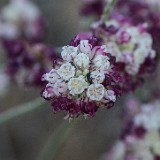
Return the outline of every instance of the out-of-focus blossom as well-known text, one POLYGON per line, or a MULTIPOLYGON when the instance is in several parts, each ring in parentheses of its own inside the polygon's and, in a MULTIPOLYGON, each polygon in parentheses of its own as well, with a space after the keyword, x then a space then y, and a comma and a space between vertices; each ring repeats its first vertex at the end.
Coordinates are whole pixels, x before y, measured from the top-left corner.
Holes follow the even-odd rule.
POLYGON ((2 8, 1 12, 0 13, 0 37, 4 39, 10 39, 25 38, 28 40, 34 41, 38 41, 42 39, 44 32, 44 22, 42 16, 38 7, 33 3, 29 0, 11 0, 9 4, 2 8))
POLYGON ((55 52, 54 48, 49 47, 41 43, 37 43, 31 44, 30 43, 18 40, 3 40, 3 45, 6 52, 6 61, 5 70, 12 80, 21 85, 32 86, 38 86, 43 84, 41 80, 41 76, 48 71, 48 70, 52 65, 54 60, 56 56, 56 52, 55 52))
POLYGON ((123 132, 121 137, 115 145, 110 152, 105 155, 104 154, 103 160, 158 160, 160 157, 160 120, 159 116, 160 112, 160 101, 156 101, 154 102, 149 104, 145 104, 139 107, 139 110, 134 116, 130 117, 130 121, 123 132))
MULTIPOLYGON (((155 66, 155 59, 156 53, 154 49, 152 48, 153 42, 151 35, 146 31, 146 24, 141 24, 137 26, 134 26, 130 23, 126 21, 127 22, 123 22, 113 19, 105 23, 100 21, 93 24, 93 29, 94 35, 98 38, 101 45, 106 45, 107 47, 107 51, 116 57, 116 62, 117 70, 122 74, 124 78, 124 82, 123 85, 125 90, 133 90, 139 85, 140 81, 144 79, 146 74, 152 72, 155 66)), ((99 65, 102 63, 101 61, 99 65)))
POLYGON ((120 81, 116 81, 118 75, 114 77, 115 67, 114 69, 115 58, 108 53, 106 47, 97 45, 97 40, 89 34, 87 32, 86 35, 83 33, 78 35, 72 40, 68 46, 62 47, 62 59, 57 62, 54 67, 50 72, 43 75, 42 80, 48 83, 42 93, 43 97, 51 102, 54 112, 63 111, 70 118, 76 117, 80 115, 89 116, 94 116, 98 108, 103 107, 107 108, 112 107, 116 99, 121 93, 120 85, 120 81), (55 88, 57 81, 59 81, 58 85, 59 89, 55 88))
MULTIPOLYGON (((135 25, 137 25, 140 23, 146 23, 148 24, 149 32, 152 35, 154 42, 153 44, 155 49, 158 51, 160 50, 159 48, 159 44, 160 34, 156 34, 160 32, 160 16, 159 18, 160 10, 160 1, 158 0, 118 0, 116 4, 112 10, 110 14, 110 18, 114 18, 119 20, 123 22, 123 21, 127 21, 126 20, 131 22, 135 25)), ((83 3, 82 11, 82 15, 88 16, 92 16, 93 14, 98 20, 101 16, 104 8, 109 2, 109 0, 84 0, 83 3), (100 7, 93 7, 97 2, 99 4, 97 5, 102 7, 100 7)))

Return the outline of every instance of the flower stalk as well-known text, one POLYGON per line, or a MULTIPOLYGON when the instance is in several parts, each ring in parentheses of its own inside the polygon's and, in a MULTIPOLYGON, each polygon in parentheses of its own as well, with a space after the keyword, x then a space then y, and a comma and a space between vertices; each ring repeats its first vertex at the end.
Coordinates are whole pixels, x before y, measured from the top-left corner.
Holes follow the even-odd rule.
POLYGON ((61 148, 70 135, 73 130, 76 123, 76 120, 71 121, 70 123, 66 123, 66 121, 62 122, 62 123, 58 129, 54 132, 53 133, 50 137, 47 142, 42 149, 42 150, 39 155, 38 154, 37 160, 52 160, 56 159, 57 155, 58 157, 58 153, 59 153, 61 148))
POLYGON ((8 109, 8 110, 1 113, 0 114, 0 125, 1 125, 17 117, 21 116, 30 112, 32 112, 39 108, 44 107, 45 102, 41 99, 43 98, 38 98, 32 101, 16 107, 14 107, 10 109, 8 109))
POLYGON ((104 23, 105 22, 108 20, 109 16, 110 13, 117 1, 118 0, 110 0, 109 3, 108 2, 104 9, 101 19, 104 23))

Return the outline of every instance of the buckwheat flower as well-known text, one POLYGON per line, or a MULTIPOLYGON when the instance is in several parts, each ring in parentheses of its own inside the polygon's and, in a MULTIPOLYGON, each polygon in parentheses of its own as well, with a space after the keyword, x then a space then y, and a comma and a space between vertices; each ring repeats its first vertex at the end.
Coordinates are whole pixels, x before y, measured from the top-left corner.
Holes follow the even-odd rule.
POLYGON ((8 23, 6 22, 0 22, 0 38, 13 39, 16 37, 19 37, 19 33, 20 35, 19 31, 15 26, 15 25, 9 22, 8 23))
POLYGON ((64 61, 65 60, 69 62, 73 60, 77 55, 78 48, 77 47, 69 46, 64 46, 62 49, 61 55, 64 61))
POLYGON ((98 84, 102 83, 104 81, 105 77, 105 75, 103 71, 97 71, 99 70, 91 72, 90 76, 92 80, 93 83, 98 84))
MULTIPOLYGON (((22 37, 28 40, 34 41, 38 41, 41 40, 44 34, 44 24, 43 19, 41 13, 39 9, 34 3, 29 0, 11 0, 8 5, 4 6, 1 11, 1 18, 0 20, 2 24, 8 24, 8 27, 12 27, 11 29, 15 31, 18 31, 18 33, 14 34, 14 38, 12 34, 12 38, 16 39, 18 38, 22 38, 22 37)), ((3 38, 7 38, 7 36, 8 32, 6 30, 6 36, 4 33, 3 38)))
POLYGON ((109 108, 113 106, 116 98, 120 96, 122 92, 120 85, 120 75, 116 72, 115 61, 115 57, 111 56, 107 49, 105 45, 99 46, 98 44, 98 40, 90 34, 81 33, 71 40, 70 45, 63 47, 62 55, 62 59, 56 59, 52 70, 42 76, 42 80, 44 80, 49 84, 50 88, 46 85, 42 92, 42 97, 50 102, 53 108, 53 112, 62 112, 70 119, 75 118, 81 115, 85 117, 93 117, 99 108, 109 108), (106 91, 107 91, 109 96, 105 97, 106 91))
POLYGON ((80 53, 74 58, 74 62, 77 66, 81 68, 88 69, 89 68, 89 64, 90 62, 89 58, 86 54, 82 53, 80 53))
POLYGON ((110 66, 110 64, 108 56, 99 55, 95 58, 94 58, 93 62, 96 68, 100 69, 101 70, 108 70, 110 66))
POLYGON ((68 62, 64 64, 57 70, 58 75, 63 79, 67 81, 68 80, 73 77, 74 77, 75 73, 75 67, 70 64, 72 63, 68 63, 68 62))
POLYGON ((57 80, 54 85, 54 91, 56 96, 65 95, 68 88, 67 83, 66 83, 62 80, 57 80))
POLYGON ((58 80, 56 79, 60 79, 60 77, 57 73, 55 69, 53 69, 48 73, 44 74, 42 77, 42 81, 48 81, 49 83, 53 83, 53 84, 58 80))
POLYGON ((89 98, 89 99, 97 101, 103 100, 101 99, 104 97, 105 89, 103 85, 101 84, 93 84, 89 86, 87 90, 87 95, 89 98))
MULTIPOLYGON (((124 22, 115 19, 111 19, 111 20, 105 22, 105 23, 100 21, 93 25, 93 30, 95 37, 99 38, 99 43, 102 45, 106 45, 107 51, 111 53, 111 55, 115 56, 116 57, 116 61, 115 66, 117 66, 117 71, 124 77, 123 81, 124 80, 122 85, 125 91, 134 90, 139 84, 140 86, 140 80, 145 80, 147 75, 151 74, 150 73, 148 69, 151 68, 151 71, 154 68, 153 63, 157 64, 155 60, 156 56, 155 51, 152 46, 153 44, 153 40, 151 36, 147 31, 147 30, 142 29, 142 25, 135 26, 133 25, 129 22, 128 21, 124 22), (148 62, 149 61, 153 64, 149 64, 148 62)), ((101 64, 107 64, 102 66, 104 70, 105 66, 107 70, 110 66, 108 62, 107 63, 107 58, 102 57, 105 55, 101 55, 97 56, 94 63, 96 67, 101 67, 101 64)))
POLYGON ((53 84, 48 83, 46 86, 45 90, 43 91, 42 96, 47 99, 48 98, 50 98, 54 96, 55 94, 54 90, 53 86, 54 88, 53 84))
POLYGON ((155 102, 155 104, 151 104, 150 106, 150 104, 142 106, 141 108, 141 112, 134 117, 134 121, 136 126, 142 126, 140 125, 145 126, 143 127, 149 130, 152 129, 152 130, 160 128, 160 119, 159 114, 160 110, 159 106, 159 102, 155 102))
POLYGON ((155 160, 159 159, 160 155, 160 125, 158 125, 159 121, 160 108, 159 110, 160 103, 158 99, 157 101, 147 104, 140 104, 143 106, 138 106, 138 108, 135 113, 131 116, 129 115, 130 120, 126 123, 124 124, 126 125, 124 130, 123 130, 121 135, 119 139, 110 151, 104 155, 103 159, 106 160, 155 160), (136 116, 139 120, 140 119, 141 123, 137 124, 136 116), (152 114, 154 118, 150 118, 152 114))
MULTIPOLYGON (((160 37, 158 33, 160 32, 160 19, 159 15, 160 11, 160 4, 159 0, 152 0, 154 1, 148 0, 123 0, 119 0, 114 7, 110 13, 110 18, 118 19, 119 20, 123 22, 127 22, 125 21, 131 22, 135 25, 137 25, 141 23, 147 23, 148 25, 149 30, 148 30, 151 35, 152 35, 154 43, 153 44, 154 48, 157 52, 159 49, 159 41, 160 37)), ((107 0, 93 0, 87 1, 89 0, 83 0, 81 12, 84 17, 82 20, 85 18, 86 20, 86 17, 91 19, 92 21, 94 17, 94 19, 99 20, 104 10, 104 7, 111 1, 107 0)), ((114 27, 109 27, 112 28, 114 27)))
POLYGON ((80 52, 87 54, 89 54, 91 52, 92 46, 90 45, 88 40, 84 40, 80 41, 80 43, 78 47, 79 47, 80 52))
POLYGON ((70 92, 73 96, 76 95, 81 94, 88 86, 88 84, 85 80, 83 76, 79 76, 78 78, 71 78, 69 82, 68 83, 68 87, 70 91, 70 92))
POLYGON ((160 138, 159 131, 155 130, 151 131, 149 131, 149 133, 145 135, 145 138, 147 145, 151 147, 153 152, 155 155, 159 155, 160 153, 160 138))
POLYGON ((105 93, 105 99, 111 101, 115 102, 116 101, 116 97, 114 91, 112 90, 106 90, 105 93))
POLYGON ((17 84, 24 87, 25 86, 29 87, 33 86, 36 87, 40 86, 44 84, 44 81, 48 80, 50 84, 55 82, 55 77, 60 78, 60 76, 56 73, 53 70, 49 73, 45 74, 46 73, 53 64, 53 60, 57 59, 57 55, 54 49, 55 48, 48 47, 47 45, 40 43, 36 43, 32 44, 27 41, 13 40, 3 40, 3 46, 4 50, 6 53, 6 61, 5 70, 7 74, 12 80, 13 81, 17 84), (43 73, 45 75, 42 77, 43 73), (42 78, 43 82, 41 80, 42 78))

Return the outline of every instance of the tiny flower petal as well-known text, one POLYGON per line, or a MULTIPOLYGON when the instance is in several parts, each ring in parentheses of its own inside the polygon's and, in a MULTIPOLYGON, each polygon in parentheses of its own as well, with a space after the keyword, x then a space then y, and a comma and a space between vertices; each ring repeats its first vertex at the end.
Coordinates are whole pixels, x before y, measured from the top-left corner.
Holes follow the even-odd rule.
POLYGON ((80 53, 75 57, 74 62, 78 67, 83 68, 89 68, 89 62, 90 64, 89 57, 85 54, 84 53, 80 53))
POLYGON ((68 88, 67 83, 65 83, 65 82, 61 80, 57 80, 55 84, 54 85, 54 92, 56 96, 65 95, 66 92, 68 88))
POLYGON ((87 91, 87 95, 91 101, 92 100, 98 101, 102 100, 103 96, 104 98, 105 89, 103 85, 101 84, 93 84, 89 86, 87 91))
POLYGON ((74 95, 80 94, 87 88, 88 84, 85 80, 83 76, 79 76, 78 78, 71 78, 69 82, 68 83, 68 87, 69 89, 71 94, 74 95))
POLYGON ((116 101, 116 97, 114 91, 112 90, 106 90, 105 95, 105 97, 107 100, 115 102, 116 101))
POLYGON ((98 57, 97 55, 93 61, 94 64, 97 69, 106 70, 108 70, 110 66, 109 57, 108 56, 98 55, 98 57))
POLYGON ((74 77, 75 73, 75 67, 70 64, 72 63, 67 63, 69 62, 65 63, 57 70, 57 72, 61 78, 67 81, 68 80, 73 77, 74 77))
POLYGON ((78 48, 77 47, 69 46, 64 46, 62 49, 61 55, 63 59, 64 60, 69 62, 73 60, 77 55, 78 48))
POLYGON ((48 73, 44 74, 42 77, 42 81, 48 81, 50 83, 55 83, 59 78, 60 80, 60 77, 57 73, 55 69, 53 69, 48 73))
POLYGON ((92 82, 96 84, 96 83, 99 84, 103 82, 105 78, 105 75, 103 71, 95 71, 91 72, 91 73, 90 77, 92 78, 92 82))
POLYGON ((91 53, 92 45, 88 43, 90 42, 87 40, 81 40, 79 45, 78 48, 79 46, 79 51, 83 53, 87 54, 91 53))

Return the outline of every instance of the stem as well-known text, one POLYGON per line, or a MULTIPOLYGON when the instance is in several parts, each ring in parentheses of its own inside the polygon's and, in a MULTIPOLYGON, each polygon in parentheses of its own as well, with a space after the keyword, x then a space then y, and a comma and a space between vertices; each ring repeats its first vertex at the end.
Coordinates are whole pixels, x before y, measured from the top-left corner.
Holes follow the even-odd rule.
POLYGON ((42 105, 46 102, 43 100, 41 99, 43 98, 38 98, 28 103, 15 107, 12 108, 7 110, 7 111, 2 112, 0 115, 0 125, 7 122, 8 121, 19 116, 23 116, 22 115, 33 111, 45 105, 42 105))
POLYGON ((72 121, 74 122, 69 123, 63 122, 58 129, 58 130, 51 135, 44 147, 40 153, 40 154, 37 159, 38 160, 55 160, 61 147, 62 147, 65 142, 70 135, 70 134, 72 131, 75 125, 75 120, 72 121))
POLYGON ((108 20, 109 16, 110 13, 117 1, 118 0, 110 0, 110 2, 105 6, 103 14, 101 18, 102 21, 105 22, 108 20))

